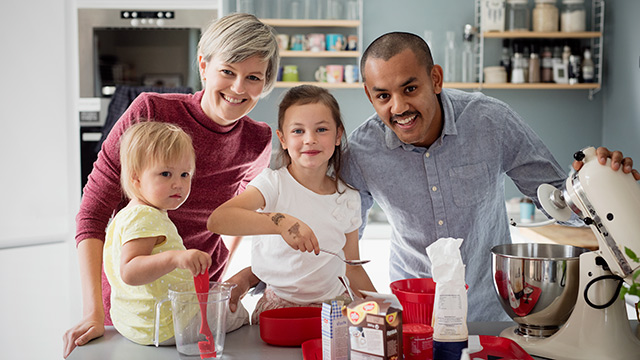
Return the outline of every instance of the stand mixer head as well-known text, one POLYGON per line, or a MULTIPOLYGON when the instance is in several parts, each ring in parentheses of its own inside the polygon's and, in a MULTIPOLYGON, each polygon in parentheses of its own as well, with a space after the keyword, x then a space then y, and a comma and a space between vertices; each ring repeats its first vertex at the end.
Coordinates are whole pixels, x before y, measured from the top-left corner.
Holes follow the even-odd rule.
POLYGON ((538 199, 546 212, 558 221, 567 221, 573 212, 589 226, 598 239, 599 249, 579 255, 579 290, 575 307, 566 323, 554 334, 548 337, 521 336, 511 327, 502 332, 501 336, 516 340, 529 354, 556 359, 625 359, 640 358, 640 340, 632 333, 624 302, 618 294, 623 280, 632 284, 634 271, 640 268, 640 264, 634 260, 640 252, 640 186, 631 175, 610 168, 610 158, 605 166, 598 163, 594 148, 587 148, 575 153, 574 159, 585 162, 582 168, 567 179, 563 189, 559 190, 548 184, 541 185, 538 189, 538 199))
POLYGON ((640 263, 634 261, 629 254, 640 254, 640 222, 638 218, 640 211, 640 187, 631 174, 625 174, 621 171, 612 171, 609 158, 605 167, 598 163, 594 148, 590 147, 574 154, 574 159, 585 162, 580 171, 574 173, 566 180, 564 189, 559 190, 547 184, 541 185, 538 189, 538 198, 545 211, 557 220, 562 221, 568 220, 572 212, 579 216, 592 229, 598 240, 600 256, 604 258, 612 273, 631 283, 633 272, 640 267, 640 263))

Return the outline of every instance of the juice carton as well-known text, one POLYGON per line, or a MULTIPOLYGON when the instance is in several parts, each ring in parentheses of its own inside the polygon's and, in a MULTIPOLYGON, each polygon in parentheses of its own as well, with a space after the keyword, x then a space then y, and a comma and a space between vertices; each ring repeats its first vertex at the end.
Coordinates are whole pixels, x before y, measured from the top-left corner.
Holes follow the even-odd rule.
POLYGON ((349 360, 349 354, 348 321, 342 310, 351 300, 340 298, 330 300, 323 302, 321 316, 322 346, 323 360, 349 360))

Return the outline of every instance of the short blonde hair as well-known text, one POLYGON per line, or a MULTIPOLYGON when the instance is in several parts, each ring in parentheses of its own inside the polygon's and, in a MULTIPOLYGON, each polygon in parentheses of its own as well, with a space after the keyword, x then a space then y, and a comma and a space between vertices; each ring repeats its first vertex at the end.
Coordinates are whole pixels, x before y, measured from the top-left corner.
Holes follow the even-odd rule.
POLYGON ((208 62, 215 57, 224 62, 232 64, 244 61, 257 55, 262 61, 268 61, 267 70, 265 76, 265 84, 261 96, 265 96, 273 89, 277 76, 280 58, 275 32, 272 27, 263 23, 253 15, 242 13, 232 13, 211 23, 202 35, 198 45, 198 54, 204 61, 208 62))
POLYGON ((188 155, 191 159, 191 171, 195 170, 195 154, 191 137, 176 125, 162 122, 140 120, 140 122, 134 124, 127 129, 120 138, 120 152, 121 172, 120 179, 122 188, 126 196, 130 199, 140 196, 133 185, 133 176, 138 176, 148 167, 159 163, 164 164, 179 160, 188 155))

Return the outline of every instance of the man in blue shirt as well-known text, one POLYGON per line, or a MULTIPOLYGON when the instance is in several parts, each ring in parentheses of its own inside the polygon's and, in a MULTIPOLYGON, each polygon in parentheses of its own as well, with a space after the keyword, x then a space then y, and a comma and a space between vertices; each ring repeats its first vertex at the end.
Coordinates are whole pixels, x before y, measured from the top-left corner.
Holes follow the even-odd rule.
MULTIPOLYGON (((385 212, 392 228, 390 252, 390 281, 407 278, 430 277, 431 264, 425 250, 428 245, 443 237, 463 238, 461 253, 466 266, 466 279, 468 286, 468 321, 496 321, 509 319, 497 299, 492 282, 490 250, 493 246, 511 242, 505 205, 504 184, 505 175, 510 177, 523 194, 534 199, 537 205, 536 189, 543 182, 560 188, 567 176, 542 141, 521 118, 505 103, 481 94, 443 88, 443 69, 434 64, 428 46, 420 37, 413 34, 396 32, 383 35, 368 47, 361 60, 361 71, 366 93, 376 112, 350 135, 343 173, 344 180, 361 191, 363 228, 366 224, 366 217, 375 200, 385 212)), ((612 167, 616 170, 622 167, 626 173, 633 171, 636 179, 640 181, 640 174, 632 168, 632 159, 599 147, 598 154, 601 164, 608 157, 612 157, 612 167)))

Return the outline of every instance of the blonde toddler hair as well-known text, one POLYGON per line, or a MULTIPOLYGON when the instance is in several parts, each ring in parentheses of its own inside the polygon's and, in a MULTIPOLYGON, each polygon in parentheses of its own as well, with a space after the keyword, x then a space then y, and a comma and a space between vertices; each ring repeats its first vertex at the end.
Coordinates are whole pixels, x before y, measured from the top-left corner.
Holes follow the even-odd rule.
POLYGON ((121 186, 129 200, 140 196, 133 186, 133 176, 138 176, 148 167, 158 164, 165 164, 179 160, 188 155, 191 159, 191 171, 195 170, 195 154, 191 137, 175 124, 143 120, 129 127, 120 138, 121 186))

